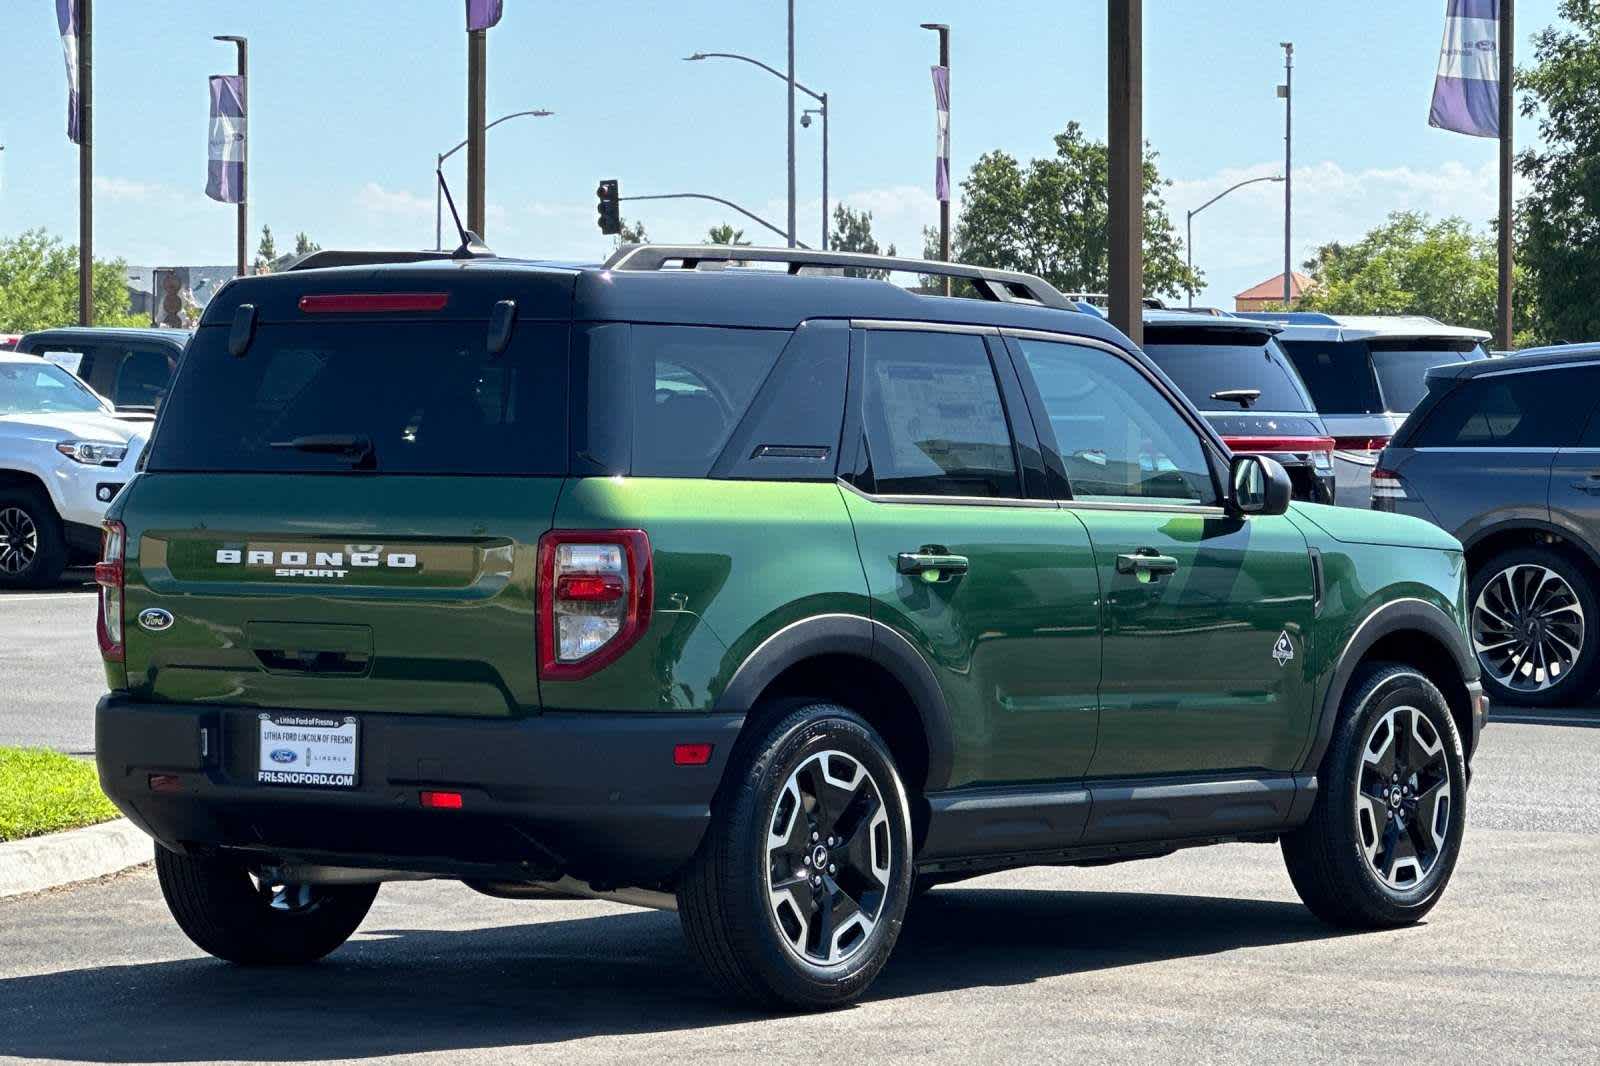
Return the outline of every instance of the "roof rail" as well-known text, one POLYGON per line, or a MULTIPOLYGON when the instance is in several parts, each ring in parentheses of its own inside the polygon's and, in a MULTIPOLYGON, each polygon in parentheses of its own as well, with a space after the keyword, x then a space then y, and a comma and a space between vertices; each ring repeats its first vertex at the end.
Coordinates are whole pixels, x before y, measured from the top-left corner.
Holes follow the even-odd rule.
POLYGON ((307 253, 284 268, 284 272, 333 267, 406 263, 450 260, 454 255, 448 251, 420 250, 346 250, 328 249, 307 253))
POLYGON ((622 245, 603 265, 608 270, 653 271, 676 266, 694 271, 702 264, 728 265, 734 263, 762 262, 787 264, 791 276, 808 267, 858 269, 904 272, 968 280, 984 299, 1000 302, 1018 302, 1076 311, 1077 306, 1043 278, 1025 273, 955 263, 857 253, 785 248, 713 245, 622 245))

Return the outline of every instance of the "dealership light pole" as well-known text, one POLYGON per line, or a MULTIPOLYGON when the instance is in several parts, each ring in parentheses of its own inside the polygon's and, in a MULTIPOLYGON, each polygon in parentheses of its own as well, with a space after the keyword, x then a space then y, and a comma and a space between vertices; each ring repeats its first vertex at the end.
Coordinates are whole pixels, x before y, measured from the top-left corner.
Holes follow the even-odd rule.
POLYGON ((1188 307, 1193 309, 1194 301, 1192 241, 1192 226, 1193 218, 1207 208, 1239 188, 1259 182, 1282 182, 1286 179, 1278 174, 1247 179, 1231 186, 1195 208, 1186 212, 1186 264, 1188 276, 1188 307))
POLYGON ((1108 85, 1109 313, 1110 321, 1137 345, 1142 342, 1143 280, 1142 239, 1143 235, 1142 102, 1142 0, 1108 0, 1108 85))
POLYGON ((480 239, 484 237, 486 184, 486 28, 468 31, 468 128, 465 142, 467 149, 467 228, 480 239))
POLYGON ((240 110, 244 117, 245 144, 240 159, 240 183, 236 225, 236 273, 241 276, 248 274, 248 187, 249 149, 248 133, 250 118, 250 109, 248 103, 248 39, 242 36, 226 35, 216 35, 213 39, 220 42, 233 43, 237 46, 237 67, 240 86, 239 93, 240 110))
MULTIPOLYGON (((952 255, 951 245, 950 208, 949 200, 941 198, 940 203, 940 259, 945 262, 950 262, 952 255)), ((939 54, 938 65, 944 69, 948 78, 950 59, 950 28, 947 24, 933 23, 922 23, 919 27, 937 33, 939 41, 939 54)), ((943 290, 945 297, 951 295, 952 278, 947 276, 942 279, 943 290)), ((948 116, 944 132, 947 148, 949 132, 948 116)))
POLYGON ((1291 245, 1292 191, 1292 68, 1293 42, 1279 42, 1284 51, 1285 81, 1278 88, 1278 94, 1285 102, 1285 109, 1284 220, 1284 262, 1282 296, 1285 311, 1291 308, 1292 263, 1291 245))
MULTIPOLYGON (((554 115, 553 111, 538 109, 515 112, 505 115, 487 124, 485 131, 511 119, 524 116, 539 117, 548 117, 554 115)), ((442 193, 437 181, 435 181, 436 203, 436 250, 442 250, 442 193)), ((442 166, 445 161, 470 143, 470 139, 462 141, 447 151, 436 155, 436 172, 442 170, 442 166)), ((468 229, 472 228, 469 221, 468 229)))
POLYGON ((795 247, 797 243, 797 210, 795 104, 796 81, 795 76, 795 0, 788 0, 787 11, 787 169, 787 225, 788 247, 795 247))
POLYGON ((80 0, 77 10, 79 31, 78 42, 79 136, 79 324, 86 326, 93 325, 94 310, 93 291, 93 203, 92 105, 93 95, 92 70, 92 20, 93 0, 80 0))
POLYGON ((1513 128, 1515 112, 1513 91, 1514 65, 1514 0, 1501 0, 1498 38, 1499 56, 1499 222, 1498 245, 1498 342, 1502 350, 1511 351, 1513 347, 1513 206, 1512 191, 1513 169, 1513 128))

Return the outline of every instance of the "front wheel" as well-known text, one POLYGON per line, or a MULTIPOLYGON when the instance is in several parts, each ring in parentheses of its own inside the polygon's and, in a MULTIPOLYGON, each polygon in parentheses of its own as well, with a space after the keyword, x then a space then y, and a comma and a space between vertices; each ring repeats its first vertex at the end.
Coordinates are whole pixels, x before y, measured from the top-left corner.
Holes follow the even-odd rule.
POLYGON ((1419 921, 1438 901, 1454 869, 1465 825, 1466 767, 1461 741, 1444 698, 1432 682, 1408 665, 1375 665, 1353 679, 1321 769, 1312 813, 1306 824, 1283 837, 1282 848, 1292 882, 1305 904, 1322 920, 1337 927, 1371 929, 1392 927, 1419 921))
POLYGON ((61 521, 47 499, 40 491, 24 488, 0 489, 0 588, 41 588, 59 581, 67 563, 67 548, 61 521))
POLYGON ((821 702, 802 705, 766 728, 737 754, 713 813, 712 824, 678 891, 679 914, 690 948, 710 975, 730 993, 765 1004, 810 1010, 841 1006, 860 996, 884 965, 898 936, 912 889, 910 808, 891 754, 869 725, 842 706, 821 702))
POLYGON ((321 885, 280 883, 250 870, 244 864, 215 857, 181 855, 157 845, 156 868, 161 889, 174 919, 190 940, 207 953, 227 961, 247 965, 287 965, 308 963, 324 957, 343 944, 357 929, 370 908, 378 890, 378 884, 321 885))

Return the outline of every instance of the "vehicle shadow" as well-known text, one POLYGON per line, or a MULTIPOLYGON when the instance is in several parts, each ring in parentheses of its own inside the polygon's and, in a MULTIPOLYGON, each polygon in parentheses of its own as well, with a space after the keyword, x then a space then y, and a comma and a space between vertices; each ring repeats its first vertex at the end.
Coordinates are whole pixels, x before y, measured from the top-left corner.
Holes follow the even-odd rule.
MULTIPOLYGON (((372 930, 317 966, 250 970, 204 959, 83 968, 0 980, 0 1056, 96 1062, 238 1060, 300 1062, 552 1043, 587 1037, 711 1027, 758 1019, 759 1012, 728 1003, 696 973, 671 913, 636 912, 466 931, 372 930)), ((1158 960, 1336 936, 1297 904, 1141 893, 1102 893, 944 888, 916 902, 896 950, 870 997, 884 999, 981 986, 1007 985, 1158 960)))
POLYGON ((1511 724, 1558 726, 1584 728, 1600 728, 1600 712, 1590 704, 1553 708, 1492 706, 1488 720, 1490 725, 1511 724))

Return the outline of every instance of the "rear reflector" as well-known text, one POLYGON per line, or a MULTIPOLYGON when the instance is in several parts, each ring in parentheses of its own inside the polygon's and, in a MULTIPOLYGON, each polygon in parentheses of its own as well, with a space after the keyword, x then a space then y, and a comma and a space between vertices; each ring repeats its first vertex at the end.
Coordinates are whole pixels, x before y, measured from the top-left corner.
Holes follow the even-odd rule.
POLYGON ((463 808, 463 797, 461 793, 441 791, 421 791, 420 796, 420 803, 423 808, 458 810, 463 808))
POLYGON ((173 793, 181 790, 181 780, 177 775, 165 774, 152 774, 147 777, 150 791, 158 793, 173 793))
POLYGON ((1390 436, 1341 436, 1332 438, 1334 449, 1340 451, 1363 452, 1363 451, 1374 452, 1380 451, 1389 444, 1390 436))
POLYGON ((448 302, 448 293, 358 293, 354 294, 327 294, 302 296, 299 301, 299 309, 307 314, 328 313, 375 313, 430 312, 442 310, 448 302))
POLYGON ((683 743, 675 745, 673 755, 674 764, 680 766, 702 766, 709 763, 713 750, 713 745, 709 743, 683 743))

